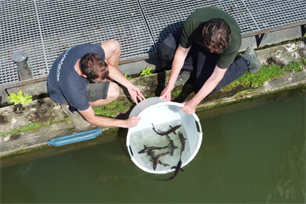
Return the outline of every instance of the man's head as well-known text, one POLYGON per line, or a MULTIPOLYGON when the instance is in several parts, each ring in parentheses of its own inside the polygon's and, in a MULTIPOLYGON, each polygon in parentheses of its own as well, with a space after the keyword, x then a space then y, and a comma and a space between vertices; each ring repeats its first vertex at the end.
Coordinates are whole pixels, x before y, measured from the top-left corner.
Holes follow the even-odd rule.
POLYGON ((108 77, 109 73, 106 62, 99 56, 98 55, 93 53, 90 53, 83 56, 80 61, 80 66, 82 73, 86 75, 87 77, 88 78, 95 81, 100 81, 104 80, 108 77))
POLYGON ((203 26, 202 33, 202 35, 204 39, 204 44, 209 50, 214 52, 218 54, 222 54, 224 49, 228 47, 231 41, 231 31, 228 25, 223 19, 219 18, 215 18, 210 20, 203 26))

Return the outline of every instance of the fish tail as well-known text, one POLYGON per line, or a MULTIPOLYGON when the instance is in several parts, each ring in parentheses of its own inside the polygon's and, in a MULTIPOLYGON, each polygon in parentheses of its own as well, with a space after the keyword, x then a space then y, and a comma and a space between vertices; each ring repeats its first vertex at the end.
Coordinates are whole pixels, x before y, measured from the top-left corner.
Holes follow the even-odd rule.
POLYGON ((169 178, 163 179, 157 179, 155 180, 163 181, 167 181, 172 180, 175 176, 174 175, 169 178))

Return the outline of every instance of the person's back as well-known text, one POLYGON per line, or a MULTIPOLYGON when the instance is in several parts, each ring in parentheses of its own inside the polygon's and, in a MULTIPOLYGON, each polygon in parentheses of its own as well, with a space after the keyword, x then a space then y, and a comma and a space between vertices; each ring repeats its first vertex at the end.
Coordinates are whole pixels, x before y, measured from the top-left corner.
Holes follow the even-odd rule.
POLYGON ((74 68, 75 65, 79 59, 88 53, 95 53, 99 55, 103 59, 105 58, 105 54, 103 49, 99 45, 87 43, 85 44, 78 45, 64 52, 57 58, 53 64, 48 77, 48 92, 51 99, 57 103, 62 104, 68 102, 72 106, 79 110, 86 110, 89 106, 87 98, 87 92, 86 87, 89 82, 89 80, 78 75, 74 68))
POLYGON ((229 14, 222 10, 216 7, 210 6, 208 7, 200 8, 195 11, 189 15, 185 22, 181 33, 180 40, 180 44, 183 48, 187 48, 191 46, 193 42, 205 47, 208 49, 204 44, 204 39, 202 33, 203 26, 210 20, 219 18, 224 20, 228 25, 230 29, 231 33, 231 41, 228 47, 224 49, 221 55, 217 64, 221 68, 227 68, 234 60, 240 48, 241 44, 241 31, 239 26, 233 18, 229 14))

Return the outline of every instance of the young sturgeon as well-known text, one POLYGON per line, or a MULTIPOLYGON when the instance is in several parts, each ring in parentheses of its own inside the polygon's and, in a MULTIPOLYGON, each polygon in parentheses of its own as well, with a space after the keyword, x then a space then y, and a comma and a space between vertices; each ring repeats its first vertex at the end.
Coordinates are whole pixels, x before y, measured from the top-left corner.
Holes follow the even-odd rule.
POLYGON ((164 132, 160 132, 156 130, 153 123, 152 122, 153 129, 157 134, 162 136, 167 135, 173 132, 174 133, 176 134, 175 130, 176 130, 182 126, 180 125, 178 125, 174 127, 171 127, 169 124, 170 128, 169 130, 164 132))
POLYGON ((169 145, 168 145, 164 147, 158 147, 152 146, 148 147, 145 145, 144 144, 144 149, 143 149, 137 153, 139 153, 139 154, 147 152, 154 150, 159 150, 163 149, 168 148, 169 145))
POLYGON ((153 169, 155 170, 157 166, 158 163, 162 163, 161 162, 159 159, 163 156, 168 155, 166 154, 170 154, 170 151, 168 151, 163 153, 162 153, 158 155, 154 158, 153 165, 153 169))
POLYGON ((181 154, 179 155, 182 155, 182 153, 185 149, 186 143, 186 139, 180 131, 178 135, 182 146, 181 147, 181 154))
POLYGON ((180 159, 176 167, 172 167, 176 169, 174 173, 170 178, 162 179, 156 179, 162 181, 167 181, 171 180, 176 177, 179 172, 180 171, 184 171, 181 167, 182 162, 180 159))

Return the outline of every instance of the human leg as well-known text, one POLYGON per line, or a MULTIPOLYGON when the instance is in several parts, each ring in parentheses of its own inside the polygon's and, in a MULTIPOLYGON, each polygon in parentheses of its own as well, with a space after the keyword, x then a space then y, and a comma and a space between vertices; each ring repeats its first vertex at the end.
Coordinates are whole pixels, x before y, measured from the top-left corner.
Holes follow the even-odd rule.
POLYGON ((212 93, 216 92, 217 91, 223 87, 229 84, 240 77, 245 74, 246 70, 247 71, 252 74, 257 73, 260 69, 262 65, 257 56, 256 52, 248 47, 244 54, 239 59, 234 61, 230 66, 226 72, 223 78, 219 83, 212 93))
POLYGON ((223 78, 216 87, 211 93, 213 93, 217 91, 223 87, 229 84, 240 77, 245 74, 245 73, 248 69, 248 62, 243 58, 239 58, 239 59, 234 61, 227 70, 223 78))
MULTIPOLYGON (((174 56, 174 55, 179 44, 180 32, 176 32, 174 33, 169 33, 168 37, 165 38, 159 45, 157 49, 157 53, 161 61, 161 69, 170 68, 171 68, 171 64, 173 60, 174 56)), ((189 53, 185 60, 184 64, 182 68, 184 70, 192 71, 193 69, 193 60, 190 54, 189 53)))
MULTIPOLYGON (((244 75, 247 70, 251 73, 255 73, 259 71, 261 66, 260 62, 257 58, 255 51, 248 48, 244 55, 240 58, 234 61, 227 70, 223 78, 216 87, 211 93, 211 94, 217 91, 223 87, 229 84, 243 75, 244 75)), ((195 82, 196 93, 203 86, 206 81, 211 75, 216 65, 219 58, 218 54, 208 52, 204 49, 196 45, 194 46, 198 51, 196 71, 196 84, 195 82)))
POLYGON ((102 47, 105 53, 106 62, 116 67, 118 67, 120 57, 121 53, 121 48, 120 43, 116 40, 108 40, 101 43, 101 47, 102 47))
POLYGON ((213 53, 209 52, 209 50, 201 46, 194 43, 193 48, 193 49, 196 54, 194 54, 196 57, 195 62, 195 84, 194 82, 195 87, 195 91, 198 92, 213 72, 220 55, 213 53))
POLYGON ((119 90, 119 86, 114 82, 109 81, 105 82, 97 83, 92 83, 88 84, 87 89, 88 95, 87 99, 88 97, 89 104, 93 107, 102 106, 107 104, 115 100, 119 97, 120 92, 119 90))
POLYGON ((179 36, 180 36, 178 32, 174 32, 176 33, 169 33, 169 35, 159 44, 157 49, 157 53, 160 58, 161 59, 167 61, 172 61, 176 50, 178 46, 179 42, 179 36))
MULTIPOLYGON (((93 83, 89 83, 86 88, 87 90, 87 98, 91 107, 103 106, 117 99, 120 93, 119 91, 119 87, 115 82, 105 81, 107 82, 93 83)), ((72 120, 76 126, 77 127, 82 128, 89 127, 90 125, 82 116, 78 111, 77 109, 71 106, 67 103, 63 104, 60 104, 63 110, 72 120)))

